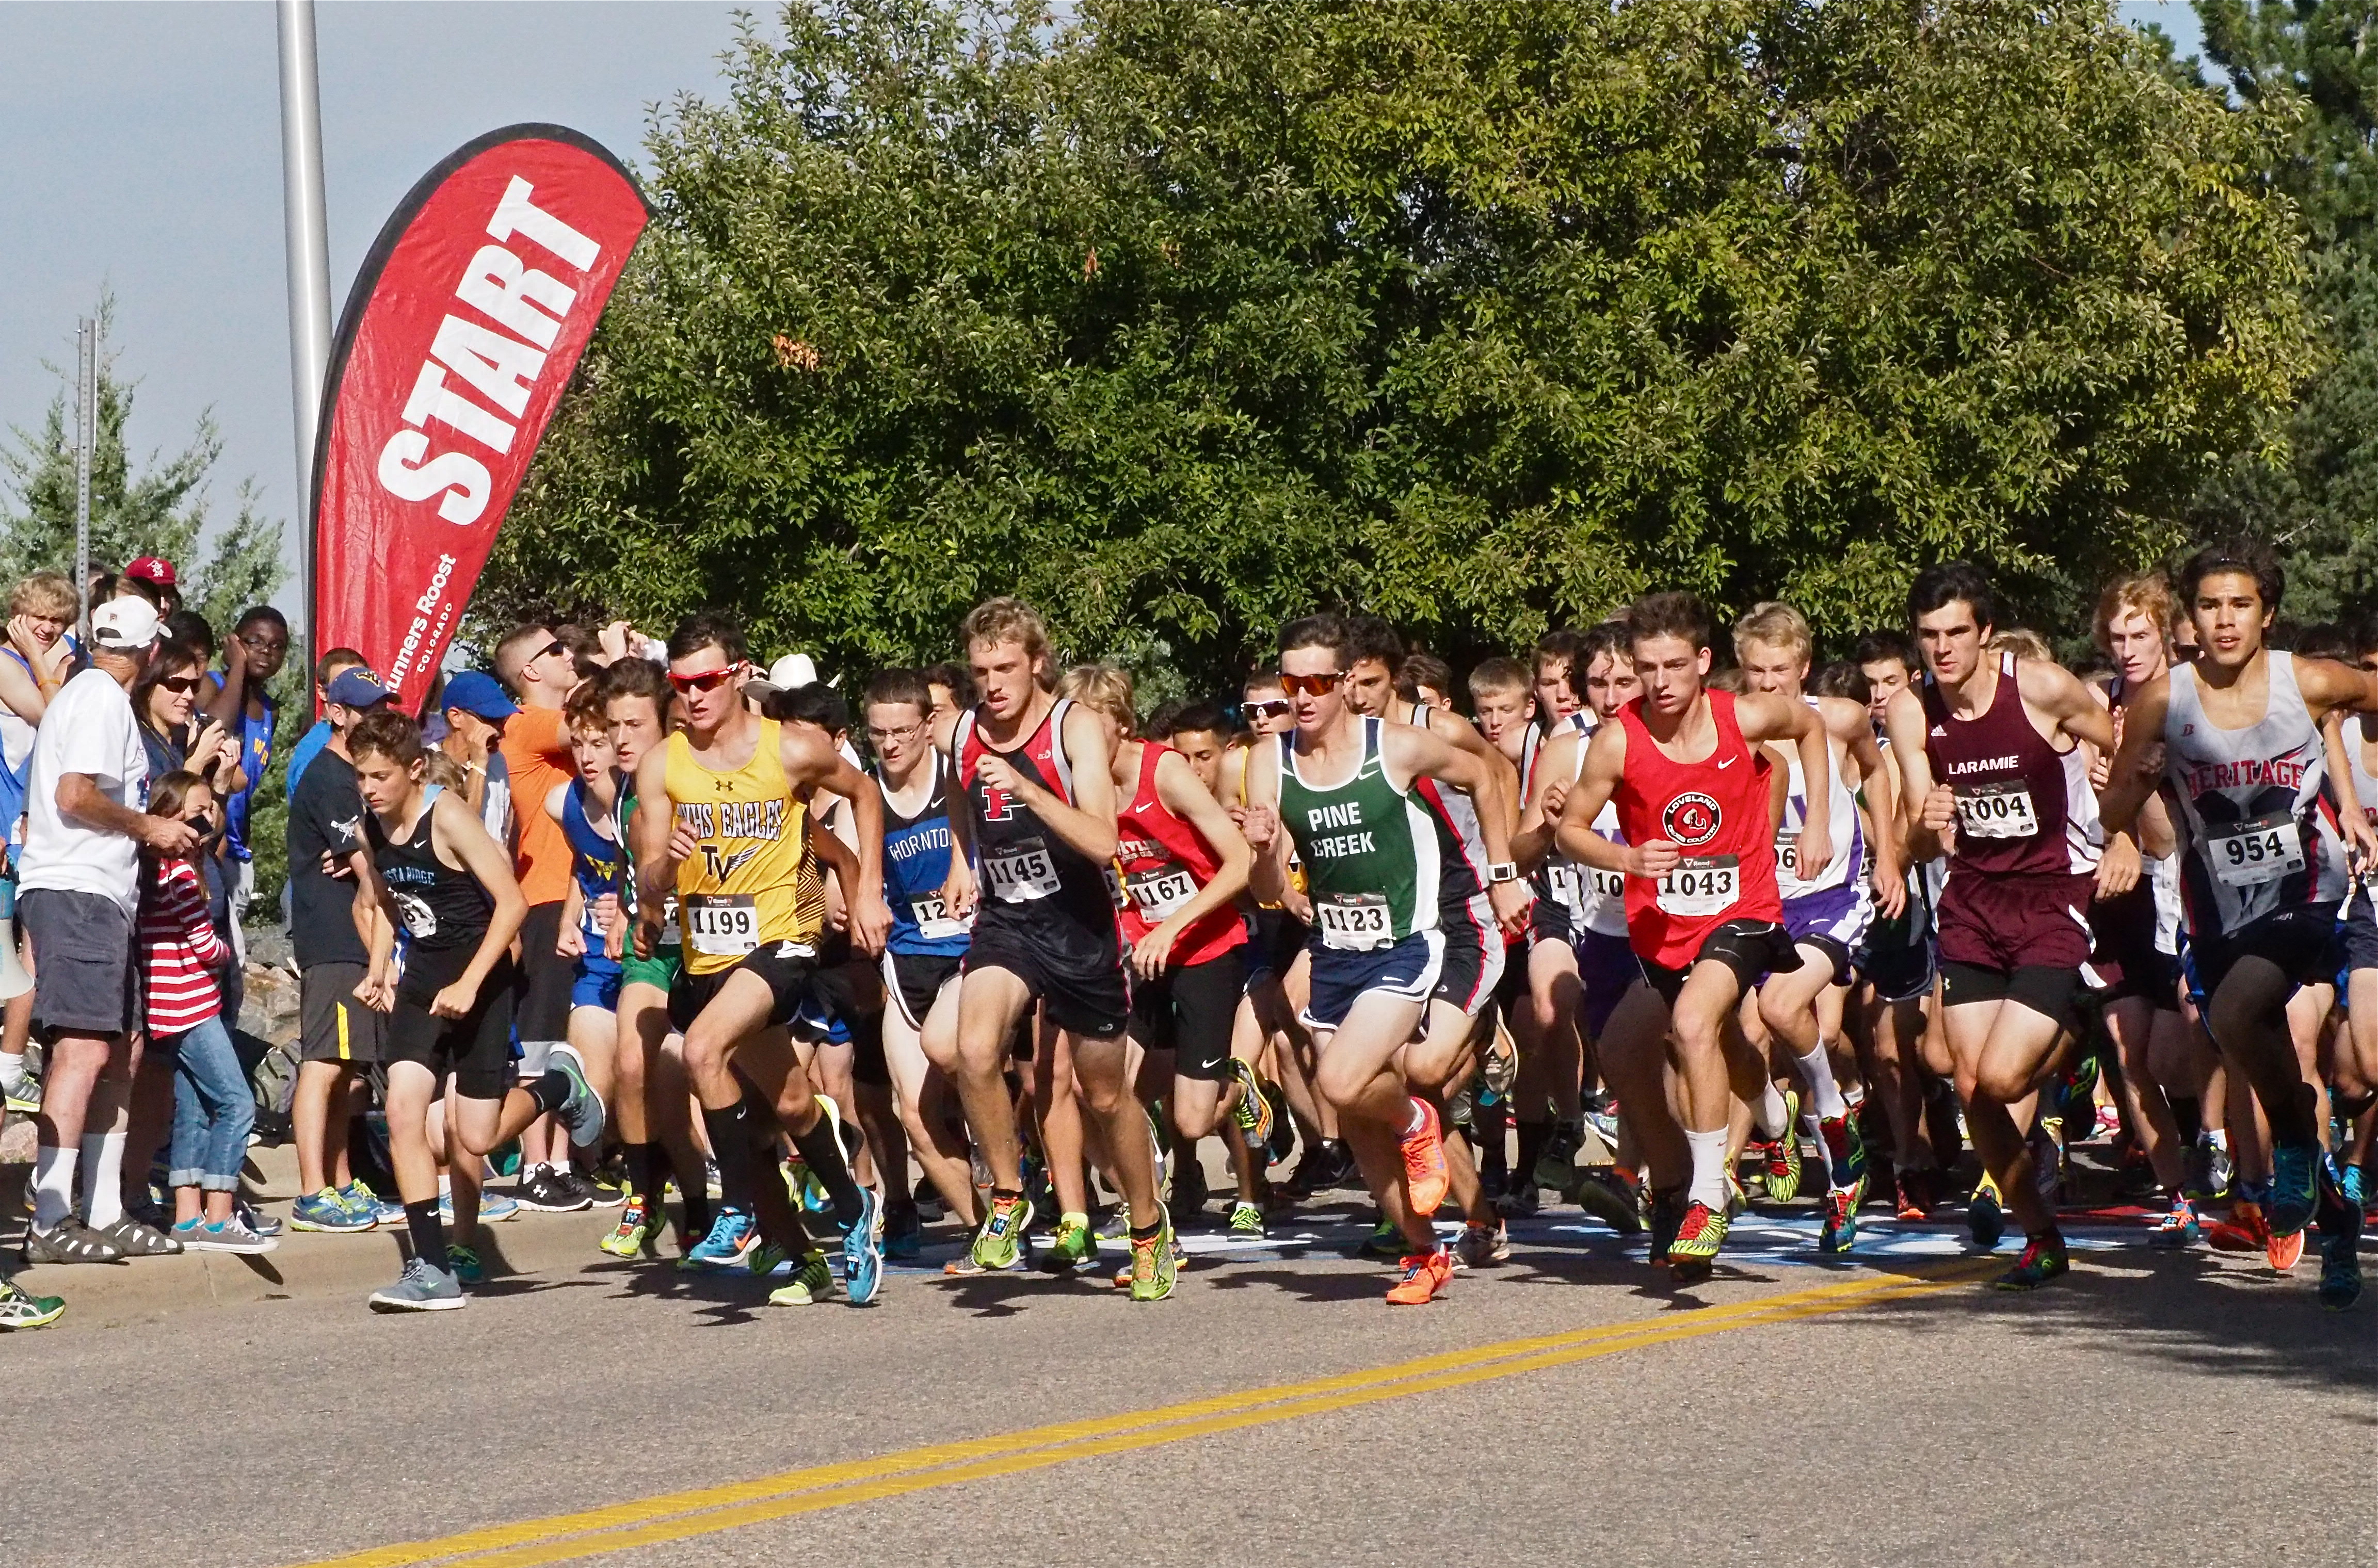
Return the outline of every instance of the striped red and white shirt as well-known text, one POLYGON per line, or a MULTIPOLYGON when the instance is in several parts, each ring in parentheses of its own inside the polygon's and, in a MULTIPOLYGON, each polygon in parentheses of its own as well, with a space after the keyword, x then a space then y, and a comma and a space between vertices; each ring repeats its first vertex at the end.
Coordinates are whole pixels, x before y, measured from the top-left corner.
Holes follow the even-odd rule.
POLYGON ((185 858, 153 863, 140 904, 138 931, 146 996, 146 1023, 152 1038, 180 1034, 219 1014, 222 994, 213 972, 230 954, 210 916, 204 888, 195 865, 185 858))

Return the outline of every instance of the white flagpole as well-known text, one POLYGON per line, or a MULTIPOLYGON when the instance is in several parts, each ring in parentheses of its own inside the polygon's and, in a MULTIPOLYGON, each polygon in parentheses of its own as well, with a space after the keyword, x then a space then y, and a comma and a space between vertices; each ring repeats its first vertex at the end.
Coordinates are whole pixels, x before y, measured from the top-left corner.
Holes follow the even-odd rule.
POLYGON ((320 401, 330 345, 330 291, 313 0, 278 0, 280 73, 292 377, 296 463, 296 554, 304 629, 300 645, 309 672, 312 665, 316 623, 315 522, 310 508, 320 401))

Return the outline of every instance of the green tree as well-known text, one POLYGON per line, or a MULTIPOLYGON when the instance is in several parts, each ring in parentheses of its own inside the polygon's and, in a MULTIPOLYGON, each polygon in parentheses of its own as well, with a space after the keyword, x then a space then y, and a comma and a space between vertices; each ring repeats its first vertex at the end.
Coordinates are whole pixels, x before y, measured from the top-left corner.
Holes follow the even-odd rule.
POLYGON ((1901 6, 1872 0, 1297 0, 1225 7, 1182 0, 1089 0, 1068 24, 913 0, 811 0, 786 7, 781 45, 747 30, 719 102, 681 100, 647 143, 655 215, 480 588, 485 620, 534 604, 660 618, 701 604, 739 608, 763 647, 804 646, 845 665, 945 656, 965 606, 997 591, 1034 597, 1069 655, 1160 644, 1192 681, 1216 678, 1316 603, 1376 608, 1456 658, 1605 612, 1652 583, 1695 587, 1723 607, 1788 594, 1837 636, 1888 618, 1922 562, 1964 554, 1991 562, 2025 615, 2055 616, 2101 573, 2176 543, 2185 503, 2228 453, 2254 445, 2313 359, 2291 202, 2259 178, 2282 127, 2181 81, 2098 0, 1901 6))
MULTIPOLYGON (((234 518, 209 537, 209 481, 223 448, 210 413, 201 414, 189 446, 169 458, 152 452, 136 475, 126 439, 137 384, 121 377, 108 341, 113 302, 102 297, 99 313, 97 434, 91 462, 90 549, 93 564, 117 568, 142 555, 158 555, 176 563, 186 603, 223 637, 242 608, 269 602, 282 575, 280 557, 282 525, 258 514, 252 481, 240 482, 234 518)), ((9 443, 0 447, 0 485, 9 494, 0 510, 0 585, 39 569, 75 570, 76 465, 70 402, 74 383, 70 369, 60 373, 62 385, 35 431, 12 425, 9 443)))
POLYGON ((2284 449, 2240 453, 2198 500, 2203 528, 2236 527, 2283 544, 2291 566, 2290 612, 2308 620, 2370 606, 2378 593, 2378 8, 2344 0, 2197 0, 2207 54, 2240 100, 2288 129, 2270 149, 2264 177, 2300 207, 2308 245, 2307 302, 2324 340, 2324 364, 2288 415, 2284 449))

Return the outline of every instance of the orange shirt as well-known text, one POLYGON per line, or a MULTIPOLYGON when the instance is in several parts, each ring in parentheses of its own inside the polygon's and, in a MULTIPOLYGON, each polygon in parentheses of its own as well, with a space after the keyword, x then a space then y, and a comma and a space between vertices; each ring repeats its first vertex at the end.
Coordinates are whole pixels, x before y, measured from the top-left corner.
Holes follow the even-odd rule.
POLYGON ((527 904, 534 905, 562 901, 570 878, 571 853, 563 829, 546 812, 545 802, 553 786, 575 776, 575 767, 562 710, 523 708, 506 722, 498 748, 509 771, 517 841, 515 870, 527 904))

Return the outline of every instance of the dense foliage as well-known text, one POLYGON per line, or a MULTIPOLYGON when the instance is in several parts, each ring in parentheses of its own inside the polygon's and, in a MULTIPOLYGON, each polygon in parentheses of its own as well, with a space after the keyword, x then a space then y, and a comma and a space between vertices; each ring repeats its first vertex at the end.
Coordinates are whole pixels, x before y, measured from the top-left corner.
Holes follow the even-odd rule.
POLYGON ((700 604, 740 608, 763 651, 806 647, 834 667, 947 655, 956 616, 984 594, 1018 590, 1044 604, 1068 648, 1216 679, 1316 602, 1379 609, 1457 657, 1603 613, 1651 582, 1698 587, 1725 607, 1787 594, 1838 637, 1890 617, 1914 569, 1952 554, 1989 560, 2027 615, 2052 616, 2100 573, 2176 544, 2185 506, 2227 453, 2255 449, 2314 359, 2292 202, 2260 174, 2288 127, 2180 80, 2096 0, 2012 7, 1974 0, 1091 0, 1066 24, 907 0, 811 0, 786 7, 780 42, 746 33, 721 102, 683 101, 654 129, 646 179, 656 211, 480 590, 481 624, 531 604, 659 619, 700 604))

